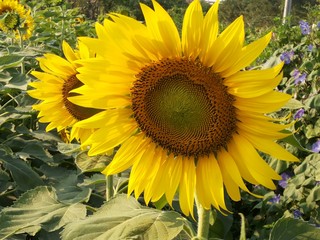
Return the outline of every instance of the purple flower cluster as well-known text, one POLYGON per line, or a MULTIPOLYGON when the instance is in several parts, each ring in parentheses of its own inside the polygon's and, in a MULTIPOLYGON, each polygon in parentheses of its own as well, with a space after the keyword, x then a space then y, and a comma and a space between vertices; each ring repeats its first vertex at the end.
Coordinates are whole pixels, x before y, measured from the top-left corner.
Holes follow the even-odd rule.
POLYGON ((307 75, 306 73, 299 73, 301 72, 297 69, 295 69, 292 74, 292 75, 294 78, 294 82, 296 85, 302 83, 304 83, 306 79, 307 75))
POLYGON ((316 141, 316 142, 312 144, 311 149, 312 152, 319 153, 320 151, 320 140, 316 141))
POLYGON ((296 209, 296 210, 293 211, 293 215, 295 219, 299 219, 302 215, 302 212, 296 209))
POLYGON ((304 35, 309 35, 310 33, 310 27, 308 23, 304 21, 299 21, 300 29, 301 29, 301 33, 304 35))
POLYGON ((280 202, 280 198, 281 198, 280 194, 278 194, 276 195, 269 200, 270 203, 279 203, 280 202))
POLYGON ((303 108, 299 109, 294 115, 294 120, 299 119, 304 115, 305 111, 303 108))
POLYGON ((284 171, 281 175, 282 179, 278 181, 280 182, 278 182, 279 186, 280 186, 284 189, 287 187, 288 179, 290 179, 291 176, 287 173, 285 172, 284 171))
POLYGON ((280 59, 282 62, 283 60, 285 64, 290 64, 291 60, 292 60, 294 55, 294 51, 287 51, 289 52, 285 52, 280 55, 280 59))

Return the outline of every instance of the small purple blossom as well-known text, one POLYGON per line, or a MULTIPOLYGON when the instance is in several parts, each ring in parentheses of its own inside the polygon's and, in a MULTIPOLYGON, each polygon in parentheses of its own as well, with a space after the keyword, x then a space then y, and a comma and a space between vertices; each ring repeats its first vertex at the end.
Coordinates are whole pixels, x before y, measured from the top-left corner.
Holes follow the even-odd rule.
POLYGON ((284 190, 287 186, 287 182, 289 178, 290 179, 291 176, 287 173, 285 172, 281 174, 282 179, 278 181, 280 182, 278 182, 279 186, 281 186, 284 190))
POLYGON ((296 85, 301 83, 305 82, 307 75, 306 73, 300 73, 300 71, 296 69, 295 69, 291 75, 294 77, 294 82, 296 85))
POLYGON ((308 49, 306 49, 310 52, 312 52, 313 48, 313 45, 311 43, 309 46, 308 44, 308 49))
POLYGON ((312 144, 311 149, 312 152, 319 153, 320 151, 320 140, 316 141, 316 142, 312 144))
POLYGON ((291 51, 285 52, 280 55, 280 59, 282 62, 283 60, 285 64, 290 64, 291 61, 294 55, 294 51, 293 50, 291 51))
POLYGON ((297 209, 293 211, 293 215, 295 219, 299 219, 302 215, 302 213, 298 210, 297 209))
POLYGON ((299 109, 294 115, 294 120, 299 119, 304 115, 305 111, 303 108, 299 109))
POLYGON ((280 196, 281 198, 280 194, 278 194, 274 196, 270 199, 269 200, 270 203, 279 203, 280 201, 280 196))
POLYGON ((320 29, 320 20, 317 24, 317 28, 320 29))
POLYGON ((307 35, 310 34, 310 27, 308 23, 304 21, 299 21, 299 25, 300 25, 301 32, 303 35, 307 35))

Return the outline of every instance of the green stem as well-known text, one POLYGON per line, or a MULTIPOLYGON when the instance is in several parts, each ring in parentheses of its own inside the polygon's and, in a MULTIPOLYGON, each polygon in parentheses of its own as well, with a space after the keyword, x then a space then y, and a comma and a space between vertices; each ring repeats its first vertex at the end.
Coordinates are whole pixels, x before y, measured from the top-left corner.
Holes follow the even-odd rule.
POLYGON ((198 224, 197 235, 197 239, 202 240, 208 240, 209 228, 210 210, 207 210, 202 207, 201 204, 199 204, 197 205, 198 213, 198 224))
POLYGON ((198 216, 198 223, 196 240, 207 240, 209 235, 210 217, 210 215, 211 209, 205 210, 198 200, 197 195, 195 198, 197 208, 198 216))
POLYGON ((108 175, 106 178, 106 200, 109 201, 112 197, 114 192, 113 189, 113 175, 108 175))
MULTIPOLYGON (((19 30, 19 39, 20 51, 23 51, 24 48, 23 39, 21 32, 19 30)), ((21 74, 24 75, 25 73, 25 64, 23 60, 21 63, 21 74)))

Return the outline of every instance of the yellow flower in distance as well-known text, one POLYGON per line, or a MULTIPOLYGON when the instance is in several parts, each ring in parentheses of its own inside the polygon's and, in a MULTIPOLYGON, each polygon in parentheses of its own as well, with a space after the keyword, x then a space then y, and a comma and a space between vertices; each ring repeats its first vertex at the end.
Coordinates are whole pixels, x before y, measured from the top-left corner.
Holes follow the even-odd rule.
POLYGON ((34 98, 42 101, 39 104, 33 105, 33 109, 39 111, 39 122, 48 123, 46 130, 49 131, 56 128, 58 132, 65 130, 72 126, 70 140, 75 139, 82 141, 86 140, 94 130, 92 129, 82 129, 78 127, 72 127, 77 122, 88 118, 101 110, 82 107, 72 103, 67 98, 76 94, 71 92, 72 90, 84 84, 78 80, 76 68, 81 66, 74 61, 78 60, 93 57, 93 55, 85 45, 79 42, 79 49, 75 51, 70 47, 68 43, 63 42, 62 47, 65 58, 52 54, 45 54, 44 57, 37 59, 43 72, 33 70, 32 75, 36 77, 39 81, 33 82, 28 85, 35 89, 28 91, 28 94, 34 98))
POLYGON ((32 18, 30 9, 28 10, 16 0, 0 0, 0 30, 5 32, 9 32, 12 31, 15 33, 18 38, 21 33, 21 35, 22 39, 26 39, 31 38, 34 27, 34 23, 33 18, 32 18))
POLYGON ((208 209, 212 206, 221 211, 227 210, 225 203, 224 188, 233 200, 240 201, 240 189, 249 192, 244 182, 262 185, 271 189, 275 189, 274 181, 282 178, 260 157, 258 150, 283 160, 298 161, 298 159, 278 145, 275 141, 288 135, 280 132, 289 126, 277 124, 280 120, 269 118, 266 114, 278 110, 292 97, 274 90, 282 78, 282 63, 270 69, 245 71, 244 69, 258 57, 270 41, 271 33, 244 47, 244 20, 241 16, 218 35, 218 2, 213 5, 204 17, 200 2, 195 0, 188 7, 184 17, 181 37, 169 14, 154 0, 152 9, 141 3, 141 7, 145 18, 145 25, 129 17, 117 14, 111 14, 110 19, 106 19, 103 26, 97 23, 96 28, 98 39, 82 38, 81 40, 101 57, 100 59, 87 59, 82 62, 83 66, 79 68, 79 79, 85 84, 75 91, 81 95, 69 98, 73 102, 82 106, 106 109, 90 118, 76 124, 76 126, 86 128, 98 128, 84 143, 92 146, 88 153, 92 155, 101 154, 116 146, 121 145, 112 161, 103 172, 107 175, 119 173, 131 167, 128 194, 134 193, 137 198, 143 191, 145 202, 156 201, 165 196, 169 204, 172 203, 175 193, 179 193, 180 206, 185 215, 193 212, 195 194, 203 207, 208 209))

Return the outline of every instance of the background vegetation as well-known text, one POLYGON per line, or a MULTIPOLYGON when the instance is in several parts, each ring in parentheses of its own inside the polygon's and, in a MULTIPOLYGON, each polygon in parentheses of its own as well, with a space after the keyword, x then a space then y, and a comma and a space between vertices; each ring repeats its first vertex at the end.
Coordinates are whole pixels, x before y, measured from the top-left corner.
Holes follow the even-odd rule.
MULTIPOLYGON (((62 55, 61 44, 64 39, 75 48, 77 36, 95 36, 94 22, 102 20, 109 11, 116 11, 143 21, 137 1, 129 0, 95 0, 85 1, 49 0, 45 2, 33 0, 21 2, 30 6, 35 22, 35 31, 30 39, 21 43, 13 36, 0 32, 0 239, 95 239, 121 239, 113 236, 120 236, 127 225, 133 224, 146 239, 152 239, 153 234, 159 234, 159 239, 191 239, 196 228, 196 222, 191 218, 185 218, 180 212, 176 200, 173 205, 174 211, 164 202, 160 202, 155 205, 146 206, 141 198, 138 202, 132 198, 128 200, 121 194, 127 191, 128 173, 116 176, 114 180, 115 198, 106 202, 106 189, 104 176, 98 172, 111 160, 112 156, 87 157, 86 152, 81 151, 77 142, 65 143, 63 134, 54 131, 44 132, 45 126, 37 121, 37 113, 30 109, 35 100, 26 95, 27 83, 34 80, 29 72, 39 68, 36 58, 47 52, 62 55), (164 211, 157 210, 162 206, 164 211)), ((303 0, 293 1, 292 17, 286 26, 281 24, 282 2, 275 0, 225 0, 220 7, 221 28, 243 13, 247 26, 246 42, 250 42, 271 30, 274 38, 253 67, 268 68, 281 59, 285 60, 284 77, 277 89, 294 95, 293 101, 275 115, 289 117, 289 121, 296 120, 292 128, 294 135, 281 141, 282 145, 301 159, 301 163, 290 164, 265 156, 266 160, 283 176, 274 192, 258 186, 251 186, 251 191, 263 195, 264 199, 257 199, 243 192, 241 202, 227 201, 234 214, 224 216, 213 211, 211 216, 217 219, 210 228, 210 239, 238 239, 240 235, 244 239, 275 239, 279 240, 296 239, 320 239, 320 141, 320 78, 320 11, 319 2, 303 0), (301 19, 309 26, 309 32, 305 35, 300 26, 301 19)), ((188 3, 183 0, 176 1, 162 0, 160 2, 172 16, 180 28, 183 16, 188 3)), ((210 6, 204 3, 204 11, 210 6)), ((140 1, 150 5, 151 1, 140 1)))

